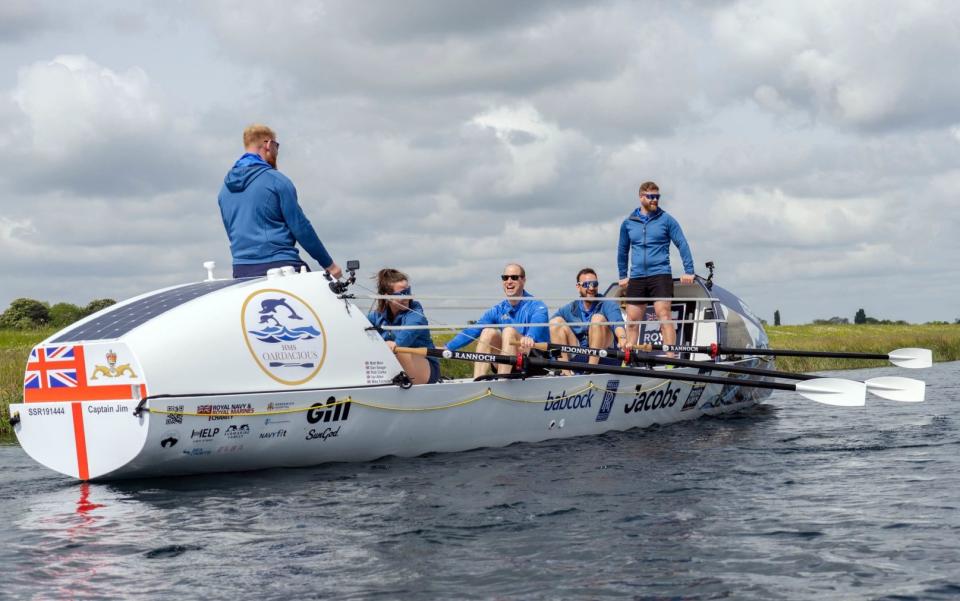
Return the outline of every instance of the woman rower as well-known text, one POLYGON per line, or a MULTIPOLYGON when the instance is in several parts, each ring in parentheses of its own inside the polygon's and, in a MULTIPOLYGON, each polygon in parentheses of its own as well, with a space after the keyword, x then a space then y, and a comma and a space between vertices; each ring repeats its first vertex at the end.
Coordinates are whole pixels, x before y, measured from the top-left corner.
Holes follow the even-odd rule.
MULTIPOLYGON (((381 326, 427 326, 428 322, 424 314, 421 304, 411 299, 378 299, 366 317, 379 332, 392 352, 396 347, 435 348, 428 329, 389 331, 380 330, 381 326)), ((434 383, 438 381, 440 374, 438 358, 406 354, 396 355, 403 369, 414 384, 434 383)), ((407 275, 395 269, 386 268, 380 270, 375 277, 377 284, 377 293, 383 295, 412 295, 407 275)))

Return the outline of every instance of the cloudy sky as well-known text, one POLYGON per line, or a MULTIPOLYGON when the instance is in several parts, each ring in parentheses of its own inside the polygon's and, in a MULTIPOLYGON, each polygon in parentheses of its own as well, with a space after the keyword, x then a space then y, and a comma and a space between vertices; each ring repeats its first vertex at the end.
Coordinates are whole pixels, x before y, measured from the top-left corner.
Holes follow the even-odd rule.
POLYGON ((241 131, 252 121, 270 124, 281 139, 280 169, 295 181, 303 208, 337 262, 359 258, 364 279, 384 265, 410 272, 417 294, 498 295, 501 265, 518 260, 528 269, 528 289, 541 296, 572 295, 574 275, 581 266, 594 265, 604 283, 616 278, 616 238, 621 221, 636 205, 639 182, 657 180, 664 196, 661 205, 682 223, 700 273, 706 260, 717 263, 717 279, 770 321, 776 308, 788 324, 864 310, 871 316, 917 322, 960 318, 960 60, 960 5, 946 1, 619 2, 390 0, 378 1, 288 1, 269 8, 262 2, 50 2, 3 0, 0 4, 0 134, 8 151, 0 169, 0 309, 18 296, 81 303, 104 296, 119 299, 160 287, 204 278, 201 262, 215 259, 221 277, 229 274, 230 254, 215 200, 224 174, 242 152, 241 131))

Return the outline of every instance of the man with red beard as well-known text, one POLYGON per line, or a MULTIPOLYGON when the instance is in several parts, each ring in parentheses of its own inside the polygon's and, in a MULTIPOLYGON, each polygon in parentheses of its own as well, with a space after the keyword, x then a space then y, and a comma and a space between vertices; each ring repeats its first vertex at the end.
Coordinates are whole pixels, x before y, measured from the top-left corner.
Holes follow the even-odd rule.
POLYGON ((226 175, 218 199, 221 215, 230 242, 234 278, 264 276, 269 269, 290 266, 298 270, 305 266, 296 247, 297 242, 328 272, 336 279, 342 275, 340 267, 334 262, 298 203, 296 189, 290 180, 277 170, 277 159, 280 145, 273 130, 264 125, 251 125, 242 133, 245 151, 226 175))

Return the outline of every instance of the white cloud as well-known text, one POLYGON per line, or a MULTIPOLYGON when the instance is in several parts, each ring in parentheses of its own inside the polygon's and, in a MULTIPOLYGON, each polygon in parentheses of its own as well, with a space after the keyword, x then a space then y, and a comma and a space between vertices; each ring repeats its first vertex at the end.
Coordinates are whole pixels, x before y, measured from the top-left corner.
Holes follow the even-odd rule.
POLYGON ((409 271, 420 291, 463 295, 500 292, 496 274, 506 261, 523 261, 538 295, 571 294, 570 277, 585 264, 596 267, 605 282, 615 278, 616 230, 635 204, 637 184, 650 178, 661 184, 665 208, 681 220, 698 264, 715 259, 720 283, 741 294, 767 318, 778 307, 789 311, 788 322, 832 315, 828 300, 860 302, 859 291, 869 291, 878 304, 869 314, 912 319, 944 318, 949 301, 931 302, 922 315, 896 314, 906 300, 883 286, 942 294, 925 283, 933 272, 945 281, 956 279, 957 169, 960 159, 960 81, 954 59, 960 45, 950 26, 960 13, 951 3, 810 2, 635 3, 495 2, 474 5, 416 0, 402 3, 290 2, 264 13, 258 3, 211 2, 182 5, 102 3, 75 10, 52 3, 16 4, 20 24, 1 23, 0 134, 18 146, 0 165, 0 275, 4 282, 0 305, 14 296, 85 302, 92 296, 122 296, 203 275, 198 266, 205 258, 230 263, 215 200, 224 172, 240 153, 239 133, 248 122, 263 121, 277 128, 283 141, 280 166, 296 183, 304 209, 338 262, 358 256, 369 274, 386 263, 409 271))
POLYGON ((80 152, 84 147, 95 146, 118 135, 154 134, 160 121, 159 106, 148 96, 149 81, 142 69, 134 68, 120 74, 99 65, 83 55, 60 55, 49 61, 36 63, 20 70, 17 89, 13 94, 14 100, 26 116, 32 137, 33 150, 39 154, 38 158, 56 160, 80 152))
POLYGON ((504 150, 508 153, 510 160, 495 177, 496 186, 504 195, 513 196, 527 194, 557 178, 560 165, 573 151, 589 151, 589 143, 575 132, 563 131, 555 124, 545 122, 537 110, 528 104, 515 107, 498 107, 475 116, 472 121, 475 125, 492 129, 504 150))

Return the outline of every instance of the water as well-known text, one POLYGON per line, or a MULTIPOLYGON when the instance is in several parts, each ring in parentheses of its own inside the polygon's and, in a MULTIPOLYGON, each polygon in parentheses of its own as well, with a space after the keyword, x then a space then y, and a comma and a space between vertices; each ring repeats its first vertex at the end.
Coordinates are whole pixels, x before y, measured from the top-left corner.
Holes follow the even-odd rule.
POLYGON ((80 485, 38 467, 15 446, 0 447, 3 469, 0 497, 0 564, 5 568, 0 597, 35 599, 81 598, 258 599, 598 599, 935 599, 960 597, 960 460, 960 430, 953 406, 959 398, 960 363, 948 363, 920 372, 892 369, 840 373, 847 378, 896 374, 927 379, 927 403, 901 404, 870 397, 866 409, 831 408, 779 392, 768 403, 735 418, 703 420, 656 429, 411 459, 175 479, 80 485))

